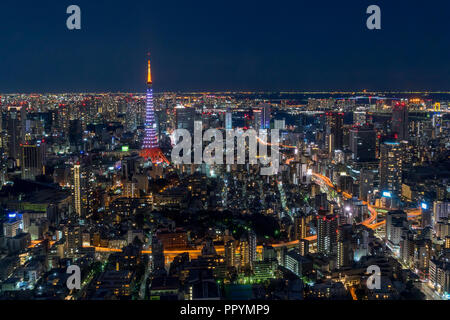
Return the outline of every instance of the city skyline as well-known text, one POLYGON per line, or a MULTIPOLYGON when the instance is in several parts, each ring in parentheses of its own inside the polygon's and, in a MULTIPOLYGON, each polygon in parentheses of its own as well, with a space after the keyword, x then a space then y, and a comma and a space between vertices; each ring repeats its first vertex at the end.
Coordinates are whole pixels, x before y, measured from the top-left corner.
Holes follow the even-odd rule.
POLYGON ((161 308, 166 316, 276 316, 288 300, 298 301, 290 307, 303 308, 309 301, 450 301, 450 76, 450 42, 446 31, 449 2, 436 9, 417 0, 402 4, 379 0, 377 4, 364 0, 350 4, 297 1, 266 4, 262 2, 163 3, 152 1, 63 1, 51 4, 45 0, 34 6, 7 0, 0 5, 0 36, 4 58, 0 60, 0 301, 127 301, 127 307, 139 300, 146 306, 161 308), (5 34, 3 24, 11 28, 5 34))

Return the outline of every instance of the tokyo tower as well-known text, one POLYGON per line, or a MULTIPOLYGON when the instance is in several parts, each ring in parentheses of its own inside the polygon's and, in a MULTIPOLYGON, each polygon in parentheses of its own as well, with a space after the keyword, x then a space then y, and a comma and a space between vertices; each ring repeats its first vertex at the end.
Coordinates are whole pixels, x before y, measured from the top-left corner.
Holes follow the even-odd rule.
POLYGON ((153 164, 170 163, 164 155, 159 147, 159 145, 156 131, 156 127, 155 114, 153 102, 153 95, 152 82, 151 69, 150 58, 148 61, 148 77, 147 82, 146 105, 145 134, 141 151, 140 156, 147 159, 150 159, 153 164))

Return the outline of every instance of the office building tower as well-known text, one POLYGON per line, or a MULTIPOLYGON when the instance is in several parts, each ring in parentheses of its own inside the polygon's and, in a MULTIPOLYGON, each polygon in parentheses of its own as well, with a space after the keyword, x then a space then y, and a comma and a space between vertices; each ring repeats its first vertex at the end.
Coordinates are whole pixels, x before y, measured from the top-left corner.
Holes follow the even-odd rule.
POLYGON ((261 128, 262 111, 260 109, 257 109, 253 110, 253 120, 254 122, 252 128, 257 131, 258 133, 261 128))
POLYGON ((390 192, 394 195, 398 196, 401 194, 402 180, 402 165, 403 161, 402 156, 402 148, 399 142, 393 141, 386 141, 381 144, 380 149, 380 166, 379 170, 380 174, 380 187, 381 191, 385 192, 390 192))
POLYGON ((27 180, 35 180, 36 177, 45 173, 45 169, 44 165, 45 161, 45 143, 37 143, 39 144, 27 145, 21 145, 21 166, 22 170, 21 175, 22 179, 27 180))
POLYGON ((20 143, 24 141, 24 132, 26 115, 26 111, 24 107, 10 107, 7 109, 6 120, 7 142, 6 147, 7 145, 8 156, 16 160, 20 160, 20 143))
POLYGON ((409 125, 408 108, 405 103, 397 103, 393 106, 392 111, 392 123, 391 128, 393 133, 397 135, 399 140, 408 140, 409 136, 409 125))
POLYGON ((261 107, 261 124, 260 129, 270 129, 271 115, 271 108, 269 104, 266 104, 261 107))
POLYGON ((359 127, 353 127, 349 132, 349 145, 352 152, 354 161, 359 162, 363 162, 374 161, 376 157, 376 133, 373 126, 363 126, 359 127))
POLYGON ((330 154, 333 154, 335 150, 343 150, 343 127, 344 113, 336 112, 327 112, 326 115, 326 126, 328 150, 330 154))
POLYGON ((195 115, 196 113, 195 108, 191 107, 177 106, 175 110, 176 114, 176 123, 177 129, 184 129, 190 132, 191 135, 195 134, 194 133, 194 129, 195 115))
POLYGON ((69 120, 69 127, 68 136, 70 145, 72 150, 77 151, 82 151, 83 137, 82 124, 81 120, 77 119, 73 120, 69 120))
POLYGON ((337 261, 336 265, 338 269, 345 267, 349 267, 353 261, 352 240, 353 228, 351 224, 347 224, 339 226, 338 230, 337 253, 337 261))

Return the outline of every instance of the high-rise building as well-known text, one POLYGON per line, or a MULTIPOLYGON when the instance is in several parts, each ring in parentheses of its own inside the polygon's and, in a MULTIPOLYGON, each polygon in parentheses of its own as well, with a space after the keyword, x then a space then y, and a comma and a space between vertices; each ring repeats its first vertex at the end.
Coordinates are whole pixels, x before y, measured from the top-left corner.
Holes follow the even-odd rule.
POLYGON ((160 149, 157 134, 157 125, 155 117, 155 111, 153 103, 153 93, 152 82, 151 67, 150 60, 148 60, 147 88, 146 101, 146 109, 145 130, 145 134, 141 152, 141 157, 149 159, 155 164, 161 163, 165 162, 165 163, 169 164, 169 162, 160 149))
POLYGON ((384 141, 380 146, 380 187, 381 191, 391 192, 397 196, 401 195, 402 179, 402 165, 403 161, 402 156, 402 148, 399 142, 393 141, 384 141))
POLYGON ((346 224, 340 226, 338 230, 337 254, 337 261, 336 265, 338 269, 350 266, 353 260, 352 242, 352 238, 353 230, 351 224, 346 224))
POLYGON ((152 272, 154 276, 166 275, 165 262, 164 252, 164 248, 163 243, 159 241, 157 237, 153 237, 152 240, 152 246, 151 244, 152 252, 152 272))
POLYGON ((231 240, 225 243, 225 262, 228 267, 231 267, 236 266, 235 256, 236 254, 236 248, 235 241, 231 240))
POLYGON ((82 129, 82 124, 81 120, 77 119, 75 119, 69 121, 69 127, 68 136, 70 145, 72 149, 72 150, 81 151, 82 149, 83 138, 82 129))
POLYGON ((84 218, 86 215, 86 207, 87 199, 86 190, 85 186, 86 182, 85 172, 84 172, 80 163, 76 163, 73 168, 73 174, 74 196, 74 203, 75 211, 79 218, 84 218))
POLYGON ((253 129, 257 131, 258 133, 261 128, 262 111, 260 109, 257 109, 253 110, 253 118, 254 120, 253 129))
POLYGON ((241 263, 241 267, 252 267, 254 261, 256 261, 256 235, 251 231, 245 236, 241 237, 240 244, 241 263))
POLYGON ((343 141, 344 143, 343 134, 343 127, 344 113, 338 112, 327 112, 326 115, 327 134, 328 148, 329 154, 333 154, 335 150, 343 150, 343 141))
POLYGON ((405 103, 397 103, 393 106, 392 111, 392 132, 398 135, 398 140, 408 140, 409 136, 409 125, 408 108, 405 103))
POLYGON ((385 231, 387 241, 388 241, 394 245, 398 246, 402 238, 402 232, 403 228, 407 226, 408 221, 406 212, 399 210, 394 211, 387 212, 386 221, 386 233, 385 231))
POLYGON ((307 229, 306 216, 303 214, 301 214, 294 217, 294 236, 295 240, 300 240, 306 238, 307 234, 307 229))
POLYGON ((8 156, 16 160, 20 159, 20 143, 23 142, 24 130, 26 115, 26 111, 24 107, 9 107, 7 111, 7 121, 6 125, 7 133, 7 146, 8 156))
POLYGON ((27 180, 35 180, 36 177, 45 173, 45 169, 44 165, 45 161, 45 143, 38 143, 40 144, 26 145, 21 145, 21 157, 22 179, 27 180))
POLYGON ((376 133, 373 126, 363 126, 359 127, 354 127, 348 132, 350 133, 349 142, 350 149, 353 154, 353 159, 357 162, 366 162, 375 160, 376 146, 376 133))
POLYGON ((374 184, 374 179, 375 175, 373 171, 368 169, 364 168, 360 170, 359 185, 359 194, 361 199, 365 201, 367 201, 369 196, 369 193, 372 192, 374 184))
POLYGON ((82 244, 82 239, 81 235, 80 226, 76 225, 69 225, 71 226, 66 226, 65 230, 66 246, 67 251, 69 256, 71 256, 77 253, 80 248, 82 244))
POLYGON ((225 117, 225 128, 226 130, 230 130, 233 129, 232 118, 232 113, 230 109, 228 107, 225 117))
POLYGON ((257 255, 257 239, 256 235, 254 231, 250 231, 248 234, 248 238, 250 251, 250 259, 252 266, 253 264, 253 262, 256 261, 257 255))
POLYGON ((422 203, 421 206, 420 211, 421 209, 421 227, 424 228, 429 226, 432 227, 433 225, 432 220, 433 222, 433 211, 431 207, 431 206, 426 203, 422 203))
POLYGON ((260 129, 270 129, 271 115, 271 108, 269 104, 266 104, 261 107, 261 124, 260 129))
POLYGON ((24 227, 23 226, 22 220, 18 219, 15 217, 16 218, 11 218, 7 221, 3 223, 3 235, 8 238, 12 238, 19 234, 20 234, 20 230, 24 227))
POLYGON ((450 214, 450 201, 435 201, 433 204, 433 224, 437 223, 443 219, 445 219, 449 218, 450 214))
POLYGON ((309 240, 303 239, 301 239, 299 243, 299 249, 300 255, 305 256, 309 254, 309 240))
POLYGON ((317 247, 318 253, 326 255, 330 255, 336 253, 337 237, 337 233, 338 221, 337 216, 331 214, 327 214, 326 211, 320 211, 317 220, 317 234, 318 232, 317 247))
POLYGON ((175 108, 176 118, 176 123, 177 129, 184 129, 190 132, 191 135, 195 134, 194 133, 194 127, 195 117, 196 113, 195 108, 191 107, 178 106, 175 108))

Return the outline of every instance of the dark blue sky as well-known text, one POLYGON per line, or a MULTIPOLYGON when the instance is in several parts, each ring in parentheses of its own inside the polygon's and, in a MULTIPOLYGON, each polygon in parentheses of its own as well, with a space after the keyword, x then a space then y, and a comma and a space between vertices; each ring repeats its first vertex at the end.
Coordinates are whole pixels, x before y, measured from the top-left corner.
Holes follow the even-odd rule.
POLYGON ((354 90, 360 89, 383 90, 450 90, 450 2, 446 0, 427 1, 411 0, 368 1, 364 0, 320 1, 286 0, 261 1, 209 0, 181 1, 165 0, 153 1, 129 0, 125 1, 103 0, 45 0, 33 1, 1 0, 0 5, 0 92, 144 91, 145 87, 146 52, 151 50, 154 84, 156 91, 175 90, 354 90), (366 28, 366 10, 369 4, 378 4, 382 11, 382 30, 372 32, 366 28), (66 8, 72 4, 80 5, 82 12, 82 31, 69 31, 66 27, 66 8))

